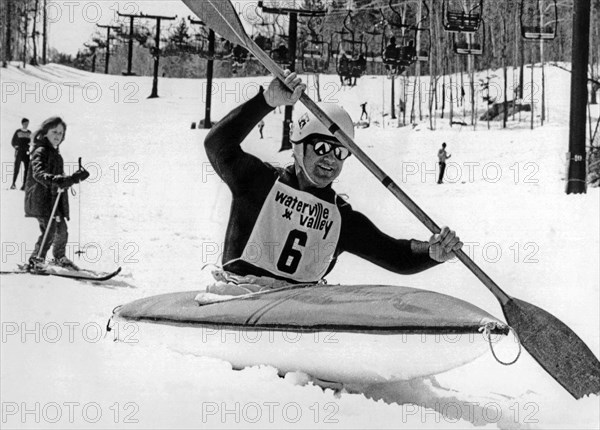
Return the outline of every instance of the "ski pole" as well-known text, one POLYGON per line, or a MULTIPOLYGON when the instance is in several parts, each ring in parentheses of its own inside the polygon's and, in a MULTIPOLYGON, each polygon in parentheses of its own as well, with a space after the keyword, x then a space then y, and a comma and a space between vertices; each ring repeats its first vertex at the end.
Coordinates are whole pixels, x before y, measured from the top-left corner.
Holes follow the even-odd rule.
MULTIPOLYGON (((81 250, 81 202, 82 196, 81 188, 80 186, 79 193, 78 208, 79 214, 78 235, 78 249, 75 253, 80 259, 81 254, 83 254, 86 252, 81 250)), ((82 164, 82 157, 79 157, 78 160, 79 171, 85 171, 85 169, 82 164)))
POLYGON ((64 190, 62 188, 58 188, 58 194, 55 201, 44 235, 41 245, 38 251, 37 258, 41 260, 41 254, 47 240, 57 208, 60 200, 61 195, 64 190))

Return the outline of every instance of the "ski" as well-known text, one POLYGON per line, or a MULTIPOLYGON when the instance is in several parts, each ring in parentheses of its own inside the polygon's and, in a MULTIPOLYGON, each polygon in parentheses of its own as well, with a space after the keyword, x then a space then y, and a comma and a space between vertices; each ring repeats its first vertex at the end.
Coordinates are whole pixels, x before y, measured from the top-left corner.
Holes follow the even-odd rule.
POLYGON ((11 274, 27 274, 45 276, 56 276, 78 280, 95 281, 97 282, 106 281, 114 277, 119 274, 122 268, 118 267, 114 272, 100 272, 87 269, 75 270, 71 270, 54 266, 51 266, 42 271, 36 272, 31 272, 26 269, 26 265, 22 265, 17 270, 5 271, 0 271, 0 274, 4 275, 11 274))

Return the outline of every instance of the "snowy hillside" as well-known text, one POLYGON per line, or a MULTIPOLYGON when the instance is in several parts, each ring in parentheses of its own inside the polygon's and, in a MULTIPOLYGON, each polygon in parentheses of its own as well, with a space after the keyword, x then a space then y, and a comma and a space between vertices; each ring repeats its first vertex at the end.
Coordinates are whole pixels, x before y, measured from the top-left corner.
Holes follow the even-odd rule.
MULTIPOLYGON (((107 270, 122 265, 123 273, 105 284, 93 284, 58 278, 24 275, 2 275, 0 284, 2 332, 1 365, 2 426, 13 428, 394 428, 599 428, 600 404, 598 396, 575 401, 524 352, 515 366, 500 366, 489 353, 467 365, 435 377, 398 384, 336 392, 305 383, 304 374, 290 374, 278 378, 276 368, 262 367, 233 371, 229 363, 172 350, 166 338, 163 344, 145 344, 143 333, 132 333, 132 343, 115 343, 105 336, 105 325, 115 306, 155 294, 201 289, 212 279, 204 264, 219 264, 231 196, 208 162, 202 143, 207 132, 189 127, 204 117, 203 92, 207 84, 201 80, 159 79, 159 98, 149 100, 152 78, 99 75, 52 64, 22 69, 12 66, 1 70, 2 101, 0 158, 2 168, 0 233, 2 246, 1 270, 10 270, 26 260, 39 233, 36 220, 23 217, 23 191, 11 190, 13 151, 9 142, 22 117, 29 117, 33 131, 48 116, 60 115, 69 126, 60 151, 72 172, 79 156, 92 175, 70 195, 69 255, 79 266, 107 270), (83 257, 73 254, 80 248, 87 250, 83 257)), ((356 142, 439 224, 452 226, 465 242, 465 250, 507 293, 540 306, 566 323, 600 356, 600 260, 599 189, 589 189, 586 195, 566 195, 564 177, 568 145, 569 73, 548 65, 546 69, 548 120, 541 128, 539 116, 532 131, 526 111, 504 131, 498 122, 478 122, 477 127, 449 126, 447 117, 436 121, 436 130, 430 131, 428 119, 401 128, 390 118, 390 81, 383 77, 362 77, 355 88, 339 87, 338 76, 321 76, 321 97, 344 105, 356 121, 365 100, 371 113, 371 127, 357 130, 356 142), (444 141, 450 154, 446 184, 436 185, 437 150, 444 141)), ((345 253, 328 279, 329 283, 406 285, 456 296, 502 318, 498 302, 478 280, 457 261, 414 276, 400 277, 345 253)), ((351 156, 335 188, 384 231, 396 237, 427 239, 428 231, 351 156)), ((216 80, 213 97, 213 120, 218 120, 232 108, 252 97, 269 78, 216 80)), ((265 139, 260 141, 257 129, 247 140, 243 149, 280 166, 291 162, 290 151, 279 153, 283 115, 276 111, 265 118, 265 139)), ((509 341, 497 352, 507 361, 515 356, 518 345, 509 341)), ((470 112, 455 106, 456 119, 468 121, 470 112)), ((498 70, 491 84, 501 89, 498 70)), ((423 116, 428 101, 422 96, 423 116)), ((540 83, 539 67, 533 79, 540 83)), ((479 93, 479 114, 484 106, 479 93)))

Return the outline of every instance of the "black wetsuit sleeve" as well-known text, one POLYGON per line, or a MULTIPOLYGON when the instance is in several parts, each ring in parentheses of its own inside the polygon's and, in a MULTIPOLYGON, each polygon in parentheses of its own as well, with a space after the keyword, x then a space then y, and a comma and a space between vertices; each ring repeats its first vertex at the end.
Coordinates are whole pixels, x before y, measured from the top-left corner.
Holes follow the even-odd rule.
POLYGON ((218 175, 229 187, 234 194, 246 191, 252 184, 257 176, 270 172, 269 168, 258 158, 243 151, 240 145, 247 136, 264 116, 274 109, 266 103, 263 94, 263 89, 261 88, 258 95, 234 109, 213 127, 205 139, 205 148, 210 162, 218 175))
POLYGON ((428 252, 415 252, 411 244, 414 240, 395 239, 382 232, 362 213, 350 209, 342 210, 342 228, 340 238, 340 251, 347 251, 395 273, 402 274, 414 274, 440 264, 429 257, 428 252))

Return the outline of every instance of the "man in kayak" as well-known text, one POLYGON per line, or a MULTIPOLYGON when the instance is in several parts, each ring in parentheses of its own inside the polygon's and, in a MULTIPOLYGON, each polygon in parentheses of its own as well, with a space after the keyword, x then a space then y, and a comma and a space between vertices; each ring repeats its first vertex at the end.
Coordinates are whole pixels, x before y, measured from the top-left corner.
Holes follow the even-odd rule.
MULTIPOLYGON (((363 214, 355 210, 332 189, 332 183, 339 175, 350 153, 312 113, 308 112, 295 116, 291 134, 294 164, 286 168, 275 167, 242 150, 240 145, 260 120, 278 106, 295 104, 306 87, 296 74, 286 71, 285 85, 277 79, 273 80, 266 91, 261 88, 258 95, 233 110, 211 129, 204 142, 209 160, 217 173, 229 187, 233 195, 230 217, 226 233, 221 270, 213 271, 216 281, 197 300, 208 302, 218 298, 214 294, 233 296, 296 283, 319 283, 332 270, 340 253, 347 251, 396 273, 411 274, 425 270, 451 258, 462 245, 455 233, 446 227, 426 241, 395 239, 382 232, 363 214)), ((354 127, 351 118, 343 108, 332 103, 320 106, 334 122, 350 136, 354 138, 354 127)))

